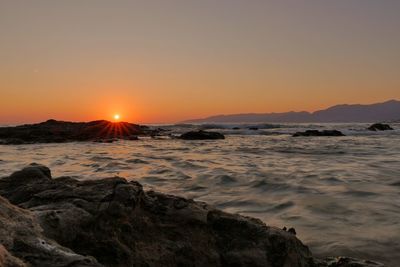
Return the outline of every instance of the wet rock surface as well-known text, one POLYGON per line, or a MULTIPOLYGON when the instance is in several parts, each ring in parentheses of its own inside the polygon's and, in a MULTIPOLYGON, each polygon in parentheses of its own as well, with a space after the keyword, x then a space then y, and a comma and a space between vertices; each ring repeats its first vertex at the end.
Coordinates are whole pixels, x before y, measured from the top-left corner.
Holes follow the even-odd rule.
POLYGON ((374 124, 369 127, 368 126, 368 130, 373 131, 380 131, 393 130, 393 129, 390 125, 381 123, 376 123, 374 124))
POLYGON ((220 133, 216 132, 213 132, 200 130, 198 131, 193 131, 187 132, 181 135, 179 138, 185 140, 208 140, 225 139, 224 135, 220 133))
POLYGON ((0 211, 0 239, 3 247, 0 246, 0 266, 167 266, 207 266, 320 267, 383 266, 347 258, 320 260, 313 258, 309 249, 296 238, 295 231, 286 231, 266 225, 258 219, 222 212, 204 203, 151 191, 144 191, 139 183, 116 177, 98 180, 80 181, 68 177, 52 178, 50 170, 45 166, 33 164, 0 180, 0 211), (7 260, 21 263, 19 265, 2 264, 7 260))
POLYGON ((133 140, 139 135, 150 135, 154 134, 154 130, 151 130, 147 127, 125 122, 115 122, 115 123, 103 120, 88 122, 70 122, 51 120, 36 124, 30 124, 11 127, 0 127, 0 144, 14 144, 37 143, 59 143, 75 141, 96 141, 120 139, 126 139, 133 140))
POLYGON ((293 134, 293 137, 300 137, 305 136, 303 137, 318 136, 345 136, 343 133, 337 130, 325 130, 321 131, 317 130, 307 130, 303 132, 295 132, 297 133, 293 134))

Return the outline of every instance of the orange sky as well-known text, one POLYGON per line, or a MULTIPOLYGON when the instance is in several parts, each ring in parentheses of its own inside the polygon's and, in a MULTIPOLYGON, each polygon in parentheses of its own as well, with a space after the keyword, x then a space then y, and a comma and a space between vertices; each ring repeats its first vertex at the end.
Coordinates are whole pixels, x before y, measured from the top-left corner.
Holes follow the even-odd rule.
POLYGON ((340 103, 371 103, 400 98, 400 36, 398 32, 400 25, 400 1, 267 1, 127 1, 52 1, 48 0, 30 1, 4 0, 0 4, 0 124, 43 121, 49 118, 84 121, 98 119, 111 119, 116 112, 126 121, 147 123, 172 122, 218 114, 253 112, 275 112, 308 110, 312 111, 340 103))

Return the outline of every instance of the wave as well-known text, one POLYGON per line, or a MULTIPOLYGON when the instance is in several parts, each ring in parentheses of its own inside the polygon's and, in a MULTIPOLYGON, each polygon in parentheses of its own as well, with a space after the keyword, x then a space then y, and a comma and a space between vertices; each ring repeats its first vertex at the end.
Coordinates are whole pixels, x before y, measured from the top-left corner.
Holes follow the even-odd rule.
POLYGON ((178 135, 184 132, 195 130, 203 130, 218 131, 226 135, 291 135, 298 131, 315 130, 338 130, 349 136, 370 135, 396 135, 400 134, 400 123, 392 123, 391 126, 395 129, 391 131, 371 131, 367 129, 370 125, 369 123, 281 123, 277 124, 265 123, 205 123, 191 124, 176 124, 157 126, 152 126, 156 129, 161 128, 169 132, 173 135, 178 135))

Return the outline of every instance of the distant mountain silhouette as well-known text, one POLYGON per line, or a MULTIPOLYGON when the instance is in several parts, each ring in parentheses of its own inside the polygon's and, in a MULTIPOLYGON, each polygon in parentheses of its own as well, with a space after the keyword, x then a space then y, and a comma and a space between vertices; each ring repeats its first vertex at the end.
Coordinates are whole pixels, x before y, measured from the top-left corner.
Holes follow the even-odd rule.
POLYGON ((254 113, 242 114, 220 115, 199 119, 188 120, 184 123, 208 123, 212 122, 223 123, 237 123, 242 122, 246 123, 265 122, 294 122, 298 123, 305 122, 371 122, 394 121, 400 121, 400 101, 395 100, 391 100, 386 102, 366 105, 357 104, 349 105, 346 104, 333 106, 324 110, 317 111, 312 113, 303 111, 303 112, 268 113, 254 113))

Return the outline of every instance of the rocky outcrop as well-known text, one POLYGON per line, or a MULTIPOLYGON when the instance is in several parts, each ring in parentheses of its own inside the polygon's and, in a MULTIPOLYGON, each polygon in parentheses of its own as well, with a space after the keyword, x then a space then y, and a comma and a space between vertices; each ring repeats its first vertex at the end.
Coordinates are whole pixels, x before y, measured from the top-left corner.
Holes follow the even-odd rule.
POLYGON ((297 133, 293 134, 293 137, 300 137, 321 136, 345 136, 343 133, 337 130, 325 130, 321 131, 317 130, 307 130, 303 132, 295 132, 297 133))
POLYGON ((56 143, 76 141, 95 141, 119 139, 127 139, 132 140, 137 139, 137 135, 153 135, 154 131, 144 126, 123 122, 115 122, 115 123, 103 120, 88 122, 70 122, 51 120, 48 121, 36 124, 31 124, 12 127, 0 127, 0 144, 13 144, 36 143, 56 143))
POLYGON ((20 209, 2 199, 0 203, 1 219, 0 240, 9 253, 7 257, 16 257, 20 260, 33 266, 98 266, 102 265, 110 267, 135 266, 167 267, 178 266, 218 266, 308 267, 329 267, 374 266, 365 264, 354 265, 332 260, 321 261, 314 259, 308 248, 297 239, 293 231, 286 231, 266 225, 258 219, 222 212, 204 203, 151 191, 144 191, 139 183, 118 177, 98 180, 80 181, 68 177, 52 178, 50 170, 44 166, 33 164, 0 180, 0 194, 20 209))
POLYGON ((225 139, 225 136, 222 134, 217 132, 213 132, 200 130, 198 131, 193 131, 187 132, 183 134, 179 137, 180 139, 189 140, 208 140, 225 139))
POLYGON ((380 131, 393 130, 393 129, 390 125, 381 123, 376 123, 374 124, 369 127, 368 126, 368 130, 373 131, 380 131))
POLYGON ((43 235, 42 230, 33 213, 29 211, 17 207, 11 204, 5 199, 0 196, 0 266, 11 267, 22 267, 35 266, 52 267, 71 266, 75 267, 82 266, 102 266, 93 258, 79 255, 68 249, 59 245, 59 244, 43 235))

